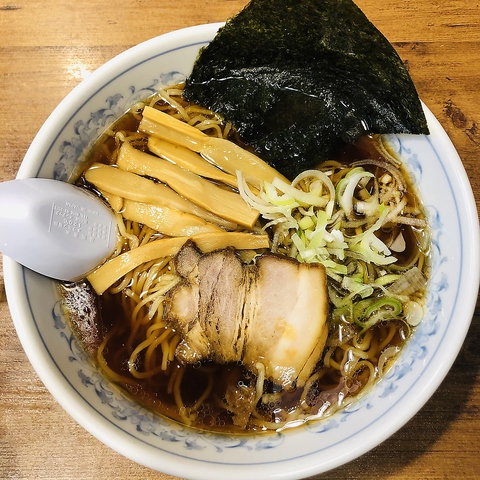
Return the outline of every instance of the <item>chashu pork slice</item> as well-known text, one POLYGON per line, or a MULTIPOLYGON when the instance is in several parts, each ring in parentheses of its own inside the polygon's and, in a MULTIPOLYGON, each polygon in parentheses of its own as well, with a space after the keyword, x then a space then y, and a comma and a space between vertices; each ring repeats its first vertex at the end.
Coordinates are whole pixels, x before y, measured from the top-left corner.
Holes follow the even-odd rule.
POLYGON ((182 277, 182 281, 168 293, 165 304, 164 318, 182 337, 175 354, 178 360, 184 363, 196 363, 203 360, 210 360, 220 363, 240 362, 252 372, 259 373, 259 362, 265 367, 265 377, 287 389, 303 385, 320 359, 326 340, 327 297, 325 268, 319 264, 301 264, 295 260, 271 254, 260 255, 254 264, 245 265, 232 248, 202 254, 190 240, 181 248, 174 261, 176 272, 182 277))
POLYGON ((176 350, 176 358, 183 363, 196 363, 203 360, 210 360, 221 363, 241 362, 242 358, 245 327, 242 314, 246 291, 244 269, 242 262, 231 248, 204 254, 199 251, 193 242, 188 241, 180 250, 174 260, 175 271, 184 279, 167 294, 164 318, 183 337, 176 350))
POLYGON ((319 263, 304 264, 292 259, 271 254, 259 256, 256 263, 258 273, 255 286, 250 293, 250 319, 243 362, 248 369, 255 370, 255 364, 259 361, 264 364, 267 378, 287 389, 304 384, 322 355, 328 331, 326 324, 328 304, 325 267, 319 263))

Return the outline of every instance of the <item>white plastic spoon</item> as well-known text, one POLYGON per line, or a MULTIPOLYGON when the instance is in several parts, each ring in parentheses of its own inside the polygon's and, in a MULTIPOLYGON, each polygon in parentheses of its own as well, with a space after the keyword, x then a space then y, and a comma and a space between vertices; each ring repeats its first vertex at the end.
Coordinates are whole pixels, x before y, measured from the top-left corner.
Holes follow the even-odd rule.
POLYGON ((99 199, 85 190, 67 183, 50 179, 28 178, 0 183, 0 251, 26 267, 51 278, 68 281, 82 278, 110 255, 114 248, 116 237, 116 227, 113 212, 99 199))

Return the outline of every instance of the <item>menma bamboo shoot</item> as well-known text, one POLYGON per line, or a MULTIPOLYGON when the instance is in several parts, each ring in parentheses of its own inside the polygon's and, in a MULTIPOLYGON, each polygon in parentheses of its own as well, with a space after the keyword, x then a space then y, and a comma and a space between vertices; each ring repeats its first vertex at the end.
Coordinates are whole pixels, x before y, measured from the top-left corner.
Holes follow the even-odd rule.
POLYGON ((229 230, 236 230, 237 224, 224 219, 201 207, 180 195, 169 187, 138 175, 115 167, 101 164, 94 164, 90 169, 85 172, 85 178, 96 187, 104 194, 114 210, 119 211, 118 206, 122 205, 117 201, 114 203, 109 201, 112 195, 119 197, 160 207, 168 207, 186 213, 197 216, 211 223, 213 223, 229 230))
POLYGON ((172 143, 162 139, 150 136, 148 140, 148 147, 151 152, 160 157, 203 177, 222 182, 233 187, 238 187, 237 177, 233 175, 224 172, 204 159, 202 156, 187 148, 172 143))
POLYGON ((239 250, 269 248, 270 244, 268 234, 256 234, 241 232, 224 232, 222 233, 211 233, 195 235, 191 237, 184 237, 166 238, 153 241, 121 254, 107 261, 88 276, 87 278, 98 295, 102 294, 117 281, 140 265, 150 261, 175 255, 189 238, 193 240, 200 249, 205 253, 230 246, 239 250))
POLYGON ((122 216, 127 219, 147 226, 158 232, 171 237, 188 237, 202 233, 207 233, 224 232, 221 228, 207 222, 199 217, 185 213, 179 211, 165 206, 157 206, 145 203, 125 200, 123 205, 122 216))
POLYGON ((199 153, 224 171, 236 176, 236 171, 240 170, 245 178, 252 178, 272 183, 275 178, 279 178, 287 183, 291 183, 274 168, 257 156, 243 148, 228 140, 221 138, 208 136, 198 129, 166 113, 152 107, 146 106, 143 111, 143 117, 139 126, 140 131, 148 134, 177 144, 199 153))
POLYGON ((259 212, 251 208, 238 193, 224 189, 203 178, 183 168, 164 160, 136 149, 128 143, 124 143, 120 149, 117 159, 117 164, 121 169, 141 175, 153 177, 167 184, 179 194, 187 198, 193 202, 219 216, 248 228, 252 228, 259 216, 259 212))

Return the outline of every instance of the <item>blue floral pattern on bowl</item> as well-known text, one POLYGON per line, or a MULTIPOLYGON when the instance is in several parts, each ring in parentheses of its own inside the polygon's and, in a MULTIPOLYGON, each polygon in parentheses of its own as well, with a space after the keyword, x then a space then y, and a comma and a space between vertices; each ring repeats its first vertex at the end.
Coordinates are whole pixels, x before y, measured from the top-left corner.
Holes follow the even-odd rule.
MULTIPOLYGON (((280 432, 275 434, 262 436, 252 444, 244 438, 227 435, 216 434, 198 435, 198 431, 182 426, 177 429, 171 429, 172 422, 142 408, 123 395, 104 378, 95 368, 78 345, 73 334, 66 333, 66 323, 59 313, 60 309, 55 307, 53 315, 55 325, 63 330, 61 335, 68 343, 71 353, 70 360, 82 367, 77 371, 84 387, 93 389, 103 404, 110 406, 112 417, 119 421, 128 422, 135 426, 137 431, 146 436, 155 436, 163 441, 182 443, 186 450, 210 448, 220 451, 225 448, 242 448, 259 450, 275 448, 283 444, 284 434, 280 432)), ((438 265, 447 261, 447 257, 442 256, 439 240, 443 226, 439 213, 433 206, 427 206, 432 238, 432 267, 427 315, 405 349, 401 357, 382 380, 373 395, 383 399, 397 390, 397 383, 412 370, 413 365, 427 355, 429 336, 435 335, 438 312, 442 309, 441 292, 449 287, 444 273, 438 272, 438 265)), ((144 88, 136 89, 133 85, 129 89, 131 96, 127 99, 121 94, 110 95, 105 102, 109 107, 92 112, 86 121, 79 120, 74 124, 77 135, 60 146, 60 159, 55 163, 53 177, 62 180, 67 179, 93 141, 110 125, 126 111, 128 105, 132 105, 151 95, 161 86, 181 82, 186 77, 178 72, 167 72, 144 88)), ((345 422, 350 415, 372 408, 371 395, 367 394, 331 417, 310 422, 306 427, 311 433, 324 434, 338 427, 340 422, 345 422)), ((416 185, 421 183, 423 170, 417 154, 403 144, 401 136, 385 136, 385 140, 398 158, 402 158, 409 170, 416 185)))
POLYGON ((99 136, 101 134, 130 108, 137 102, 141 101, 153 94, 162 86, 180 82, 185 79, 185 75, 179 72, 169 72, 160 75, 147 85, 141 88, 130 86, 128 96, 118 93, 107 97, 104 103, 105 107, 90 113, 88 118, 75 121, 74 126, 74 131, 75 135, 68 140, 65 140, 59 147, 61 156, 54 166, 52 178, 62 181, 68 181, 74 171, 83 161, 85 154, 99 136))

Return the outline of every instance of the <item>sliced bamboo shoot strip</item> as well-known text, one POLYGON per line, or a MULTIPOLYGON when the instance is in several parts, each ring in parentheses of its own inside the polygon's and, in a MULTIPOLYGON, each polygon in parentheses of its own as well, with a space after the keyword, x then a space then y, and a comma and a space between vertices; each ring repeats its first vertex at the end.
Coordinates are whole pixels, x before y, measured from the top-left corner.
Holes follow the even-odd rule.
POLYGON ((157 259, 175 255, 186 241, 191 238, 204 253, 228 247, 232 247, 238 250, 268 248, 270 244, 268 235, 263 235, 241 232, 224 232, 219 234, 215 233, 200 234, 192 237, 185 237, 168 238, 156 240, 124 253, 107 261, 87 277, 97 294, 102 294, 118 280, 141 264, 157 259))
POLYGON ((117 159, 117 165, 123 170, 155 178, 167 184, 179 194, 217 215, 251 229, 259 216, 259 212, 251 208, 241 197, 238 193, 225 190, 205 179, 165 160, 137 150, 125 142, 120 149, 117 159))
POLYGON ((279 178, 287 183, 291 182, 260 158, 228 140, 209 136, 194 127, 152 107, 146 106, 143 111, 143 117, 139 127, 140 130, 153 136, 158 137, 188 148, 199 153, 225 171, 236 176, 236 171, 240 170, 246 178, 250 177, 272 183, 274 178, 279 178))
MULTIPOLYGON (((199 206, 183 197, 166 185, 157 183, 130 172, 115 167, 102 164, 94 164, 90 169, 85 172, 85 178, 102 192, 106 192, 111 195, 122 197, 139 202, 147 203, 161 207, 168 207, 193 215, 195 215, 207 221, 223 227, 230 230, 235 230, 238 224, 226 220, 199 206)), ((114 205, 111 203, 112 207, 118 212, 114 205)))
POLYGON ((115 194, 113 194, 105 190, 103 190, 97 187, 100 192, 104 198, 105 198, 112 208, 117 213, 121 211, 123 207, 124 198, 121 197, 115 194))
POLYGON ((197 153, 187 148, 181 146, 153 136, 149 136, 148 143, 148 147, 151 152, 160 157, 203 177, 222 182, 233 187, 239 187, 236 176, 226 173, 207 161, 197 153))
POLYGON ((168 236, 177 237, 188 237, 202 233, 207 233, 224 232, 221 228, 206 222, 202 219, 194 215, 187 214, 165 206, 161 207, 153 205, 129 200, 125 200, 122 212, 123 218, 146 225, 156 231, 168 236))

